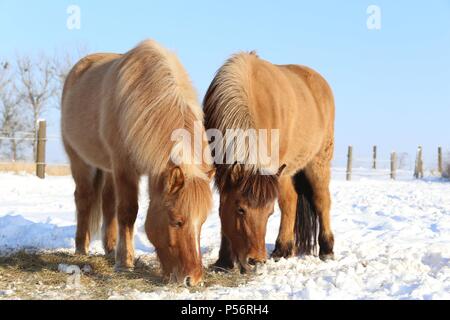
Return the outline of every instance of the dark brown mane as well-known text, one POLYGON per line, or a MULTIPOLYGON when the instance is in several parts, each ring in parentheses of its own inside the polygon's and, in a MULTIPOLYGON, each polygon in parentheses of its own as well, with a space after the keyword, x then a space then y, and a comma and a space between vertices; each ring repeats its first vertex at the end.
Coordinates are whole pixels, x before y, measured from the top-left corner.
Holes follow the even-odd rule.
POLYGON ((259 171, 241 169, 237 178, 235 178, 232 174, 233 165, 217 165, 216 168, 216 180, 215 178, 216 186, 220 192, 229 192, 233 187, 237 187, 243 198, 247 200, 249 205, 254 208, 266 206, 268 203, 276 200, 278 196, 279 188, 278 178, 276 174, 270 175, 263 175, 259 171))

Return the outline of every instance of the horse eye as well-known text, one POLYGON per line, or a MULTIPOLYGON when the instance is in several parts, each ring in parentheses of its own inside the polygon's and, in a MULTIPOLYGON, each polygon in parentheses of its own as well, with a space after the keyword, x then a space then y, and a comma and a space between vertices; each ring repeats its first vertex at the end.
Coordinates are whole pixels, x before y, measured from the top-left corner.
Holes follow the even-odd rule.
POLYGON ((242 216, 245 215, 246 212, 245 211, 243 208, 239 207, 237 211, 238 214, 242 216))
POLYGON ((181 228, 183 225, 184 224, 183 221, 175 221, 171 223, 172 226, 176 228, 181 228))

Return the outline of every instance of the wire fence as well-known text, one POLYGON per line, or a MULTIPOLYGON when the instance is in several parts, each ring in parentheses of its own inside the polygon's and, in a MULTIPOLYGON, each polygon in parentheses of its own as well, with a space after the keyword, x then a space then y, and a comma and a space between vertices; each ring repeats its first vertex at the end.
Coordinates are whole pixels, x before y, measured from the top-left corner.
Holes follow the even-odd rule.
MULTIPOLYGON (((34 151, 37 145, 38 138, 37 137, 37 133, 33 132, 16 132, 13 134, 7 133, 9 132, 0 131, 0 162, 4 163, 15 162, 35 162, 35 156, 34 151)), ((60 145, 62 141, 61 137, 58 135, 47 135, 45 139, 47 144, 51 144, 60 145)))
MULTIPOLYGON (((67 175, 71 173, 67 162, 63 163, 52 163, 48 161, 46 156, 48 145, 54 144, 61 145, 61 137, 57 135, 47 135, 46 130, 46 121, 41 119, 38 123, 36 132, 18 132, 10 133, 4 131, 0 132, 0 171, 15 172, 34 173, 40 178, 45 178, 46 173, 50 175, 67 175)), ((59 147, 59 152, 63 151, 59 147)))
MULTIPOLYGON (((420 153, 414 154, 406 152, 399 152, 391 153, 390 158, 378 155, 375 145, 371 156, 361 155, 353 156, 353 148, 349 147, 347 155, 336 153, 332 163, 332 178, 337 179, 355 180, 360 179, 385 179, 408 180, 413 178, 418 169, 418 164, 421 164, 422 176, 450 176, 450 151, 444 152, 439 148, 436 165, 423 166, 423 160, 417 156, 422 157, 422 152, 419 146, 420 153)), ((0 171, 21 171, 32 173, 35 169, 37 175, 43 177, 51 172, 57 175, 70 174, 69 164, 65 161, 61 162, 50 161, 46 160, 46 146, 61 153, 62 149, 62 141, 60 135, 47 135, 44 129, 43 136, 39 136, 40 126, 36 132, 17 132, 13 134, 0 130, 0 171)))
POLYGON ((443 153, 441 146, 436 149, 435 154, 431 154, 429 149, 427 155, 428 161, 431 157, 435 160, 425 162, 423 158, 423 150, 421 146, 418 147, 416 154, 405 152, 393 152, 388 155, 380 156, 377 152, 377 146, 373 146, 371 157, 363 156, 354 156, 353 147, 349 145, 348 151, 346 156, 340 155, 335 156, 333 160, 332 173, 334 179, 342 179, 351 180, 368 178, 373 179, 383 179, 410 180, 414 178, 447 176, 450 171, 450 152, 443 153))

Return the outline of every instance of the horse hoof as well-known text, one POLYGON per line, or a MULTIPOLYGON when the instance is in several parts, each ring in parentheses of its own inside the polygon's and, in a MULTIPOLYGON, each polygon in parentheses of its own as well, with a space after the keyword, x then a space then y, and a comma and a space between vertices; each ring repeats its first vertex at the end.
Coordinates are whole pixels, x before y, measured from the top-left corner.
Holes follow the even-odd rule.
POLYGON ((274 250, 271 255, 271 258, 276 262, 277 262, 282 258, 288 258, 292 256, 293 256, 293 242, 288 242, 287 244, 283 245, 281 243, 277 242, 274 250))
POLYGON ((278 262, 282 257, 283 259, 283 255, 277 250, 275 250, 271 253, 270 258, 271 259, 272 259, 276 262, 278 262))
POLYGON ((116 255, 115 252, 115 250, 105 250, 105 257, 108 259, 114 259, 116 255))
POLYGON ((88 251, 85 249, 76 249, 75 251, 75 255, 82 256, 86 256, 88 255, 88 251))
POLYGON ((118 265, 116 264, 114 267, 114 271, 118 273, 126 273, 133 272, 134 268, 135 267, 129 267, 118 265))
POLYGON ((228 272, 234 269, 234 264, 230 264, 215 262, 217 263, 213 263, 215 264, 210 265, 209 269, 215 272, 228 272))
POLYGON ((327 261, 331 261, 335 260, 335 258, 334 253, 331 253, 327 254, 320 254, 319 257, 322 261, 327 262, 327 261))

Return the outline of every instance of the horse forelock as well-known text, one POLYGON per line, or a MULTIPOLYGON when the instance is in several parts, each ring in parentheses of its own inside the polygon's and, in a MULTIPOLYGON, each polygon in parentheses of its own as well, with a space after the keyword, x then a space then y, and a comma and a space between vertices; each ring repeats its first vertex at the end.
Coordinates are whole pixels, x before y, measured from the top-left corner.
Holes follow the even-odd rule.
POLYGON ((168 196, 167 200, 169 206, 178 208, 177 213, 189 218, 201 218, 197 215, 206 214, 210 211, 212 204, 212 193, 209 181, 198 177, 191 177, 186 179, 183 187, 177 194, 168 196))
POLYGON ((252 168, 240 171, 238 178, 232 178, 232 170, 233 166, 227 165, 219 165, 216 169, 216 186, 220 193, 227 193, 236 188, 242 198, 246 200, 250 206, 254 208, 263 207, 277 199, 279 191, 279 187, 278 176, 275 174, 261 174, 260 170, 256 168, 252 168))

